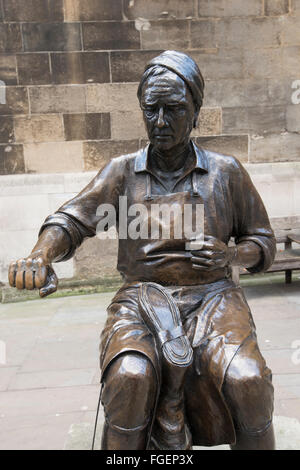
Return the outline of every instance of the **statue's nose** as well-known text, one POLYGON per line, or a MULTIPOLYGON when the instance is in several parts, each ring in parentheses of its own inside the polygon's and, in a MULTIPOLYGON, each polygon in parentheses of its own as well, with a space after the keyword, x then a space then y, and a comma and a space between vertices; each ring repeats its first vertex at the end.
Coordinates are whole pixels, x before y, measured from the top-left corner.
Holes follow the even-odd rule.
POLYGON ((164 111, 163 107, 161 106, 159 110, 158 118, 157 123, 157 127, 161 128, 165 126, 165 122, 164 111))

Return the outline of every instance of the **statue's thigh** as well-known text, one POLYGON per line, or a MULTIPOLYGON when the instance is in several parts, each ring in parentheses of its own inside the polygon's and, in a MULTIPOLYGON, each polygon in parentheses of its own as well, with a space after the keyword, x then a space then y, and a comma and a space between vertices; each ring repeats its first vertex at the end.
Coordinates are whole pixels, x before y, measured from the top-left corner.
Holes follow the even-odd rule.
POLYGON ((226 402, 231 412, 235 424, 242 429, 255 432, 260 430, 267 426, 272 419, 273 407, 273 396, 272 375, 270 370, 266 365, 265 361, 261 354, 255 337, 251 337, 243 343, 228 367, 225 377, 223 387, 223 391, 226 402))

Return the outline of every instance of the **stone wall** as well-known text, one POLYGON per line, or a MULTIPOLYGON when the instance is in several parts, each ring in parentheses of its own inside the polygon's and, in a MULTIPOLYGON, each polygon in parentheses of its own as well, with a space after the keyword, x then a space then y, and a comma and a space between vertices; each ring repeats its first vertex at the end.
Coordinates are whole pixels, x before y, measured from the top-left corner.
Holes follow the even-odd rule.
MULTIPOLYGON (((198 62, 206 81, 205 99, 198 126, 194 133, 197 142, 206 148, 234 155, 247 165, 264 164, 264 175, 280 162, 290 162, 288 175, 294 171, 294 163, 300 159, 300 0, 62 0, 0 0, 0 176, 0 218, 0 248, 1 280, 6 280, 7 260, 26 253, 34 241, 38 227, 45 216, 82 187, 93 173, 115 156, 134 151, 145 142, 146 137, 136 96, 137 84, 146 62, 163 49, 185 50, 198 62), (40 175, 32 188, 34 174, 40 175), (71 191, 72 181, 79 182, 71 191)), ((78 252, 74 261, 67 263, 60 273, 64 276, 90 276, 92 271, 108 276, 112 272, 113 246, 101 254, 103 268, 93 267, 91 263, 100 249, 98 241, 88 242, 78 252)), ((290 196, 283 190, 281 204, 289 215, 299 197, 294 198, 292 206, 288 206, 290 196)))

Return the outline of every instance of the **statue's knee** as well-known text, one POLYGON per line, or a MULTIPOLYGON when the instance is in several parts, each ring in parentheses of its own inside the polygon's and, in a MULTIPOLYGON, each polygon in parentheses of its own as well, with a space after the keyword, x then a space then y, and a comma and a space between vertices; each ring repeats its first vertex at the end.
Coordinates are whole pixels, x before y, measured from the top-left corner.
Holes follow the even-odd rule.
POLYGON ((238 427, 251 433, 259 433, 269 426, 272 419, 273 407, 273 388, 271 378, 271 371, 265 365, 250 360, 243 364, 239 371, 235 368, 228 369, 224 386, 224 394, 232 414, 233 419, 238 427))
POLYGON ((127 353, 120 356, 112 362, 105 374, 103 383, 102 402, 107 421, 111 425, 119 428, 130 429, 146 426, 149 421, 154 404, 156 395, 156 378, 154 368, 148 359, 144 355, 133 353, 127 353))

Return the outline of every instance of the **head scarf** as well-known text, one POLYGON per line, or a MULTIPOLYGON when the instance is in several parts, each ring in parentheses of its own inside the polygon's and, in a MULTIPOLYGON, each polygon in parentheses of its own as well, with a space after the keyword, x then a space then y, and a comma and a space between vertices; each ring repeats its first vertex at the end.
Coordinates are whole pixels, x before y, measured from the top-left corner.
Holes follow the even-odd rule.
MULTIPOLYGON (((204 94, 204 86, 205 86, 203 77, 197 65, 193 59, 183 52, 168 50, 151 60, 146 66, 144 73, 154 66, 162 66, 178 75, 185 83, 191 92, 195 105, 200 108, 202 105, 204 94)), ((142 78, 139 89, 143 83, 144 79, 142 78)), ((147 75, 151 77, 151 74, 147 75)))

